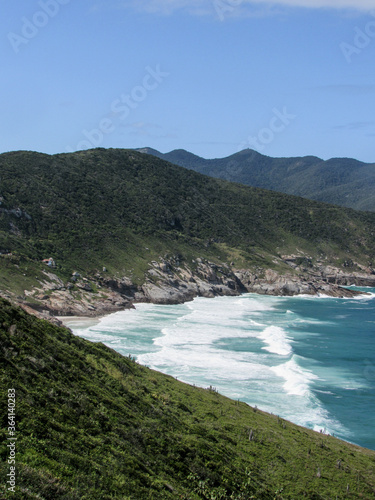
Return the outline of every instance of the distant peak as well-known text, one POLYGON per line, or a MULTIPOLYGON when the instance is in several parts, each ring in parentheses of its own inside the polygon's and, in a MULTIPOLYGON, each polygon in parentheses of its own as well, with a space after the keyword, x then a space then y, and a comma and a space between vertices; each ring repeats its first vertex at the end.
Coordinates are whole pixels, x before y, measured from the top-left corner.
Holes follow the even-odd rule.
POLYGON ((145 147, 143 148, 139 148, 135 149, 135 151, 146 154, 151 154, 156 155, 156 154, 160 155, 163 153, 161 153, 157 150, 149 147, 145 147))
POLYGON ((176 149, 165 154, 168 155, 174 156, 177 155, 192 158, 192 157, 196 158, 200 158, 199 156, 184 149, 176 149))

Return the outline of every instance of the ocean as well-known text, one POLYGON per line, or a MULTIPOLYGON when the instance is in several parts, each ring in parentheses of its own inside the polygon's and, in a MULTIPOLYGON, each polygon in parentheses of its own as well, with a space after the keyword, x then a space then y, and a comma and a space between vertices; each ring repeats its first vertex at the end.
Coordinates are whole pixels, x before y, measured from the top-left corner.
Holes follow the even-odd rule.
POLYGON ((135 356, 139 363, 168 374, 190 384, 205 387, 214 386, 221 394, 240 400, 303 426, 330 434, 368 448, 375 449, 375 289, 359 289, 369 293, 354 299, 303 296, 289 297, 277 297, 248 294, 237 297, 198 298, 182 305, 168 305, 138 304, 135 309, 118 312, 91 323, 72 319, 68 325, 75 334, 92 341, 100 341, 122 354, 135 356))

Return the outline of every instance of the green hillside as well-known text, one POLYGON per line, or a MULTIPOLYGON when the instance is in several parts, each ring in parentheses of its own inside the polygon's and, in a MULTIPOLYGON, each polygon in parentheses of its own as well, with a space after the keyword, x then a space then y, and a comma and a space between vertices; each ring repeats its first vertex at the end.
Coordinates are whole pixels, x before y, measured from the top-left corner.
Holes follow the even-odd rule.
POLYGON ((238 401, 233 401, 218 394, 213 388, 203 389, 193 387, 139 365, 130 357, 124 357, 101 344, 94 344, 72 335, 67 329, 57 327, 31 316, 0 299, 0 363, 1 391, 0 498, 5 499, 25 500, 30 499, 48 500, 181 499, 322 499, 373 498, 375 491, 375 452, 300 427, 238 401), (8 490, 7 477, 10 467, 8 408, 8 389, 15 389, 16 485, 14 492, 8 490))
POLYGON ((242 151, 225 158, 207 160, 183 150, 176 150, 163 154, 150 148, 144 148, 139 151, 151 154, 175 164, 210 176, 244 184, 285 193, 365 211, 375 211, 375 164, 368 164, 347 158, 336 158, 325 161, 319 158, 312 156, 289 158, 272 158, 248 149, 242 151))
POLYGON ((21 295, 24 288, 31 287, 46 266, 40 260, 52 257, 57 263, 57 273, 65 280, 75 271, 94 274, 105 265, 110 275, 123 275, 130 272, 133 282, 142 283, 150 261, 168 253, 190 262, 198 256, 222 262, 231 262, 241 268, 275 267, 274 258, 297 249, 310 257, 340 266, 350 259, 367 266, 373 262, 375 244, 375 214, 358 212, 265 190, 247 187, 208 177, 138 152, 114 149, 99 149, 69 154, 49 155, 31 152, 14 152, 0 155, 0 288, 17 290, 21 295))

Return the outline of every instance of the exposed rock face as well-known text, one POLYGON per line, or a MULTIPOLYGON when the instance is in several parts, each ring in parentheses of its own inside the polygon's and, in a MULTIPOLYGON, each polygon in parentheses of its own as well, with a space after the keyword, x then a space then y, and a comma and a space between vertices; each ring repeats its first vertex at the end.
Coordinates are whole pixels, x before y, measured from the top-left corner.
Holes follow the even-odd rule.
MULTIPOLYGON (((260 278, 250 272, 246 271, 237 271, 236 275, 244 286, 248 292, 270 295, 281 296, 292 296, 301 294, 312 295, 325 295, 335 297, 351 297, 359 294, 359 292, 343 288, 332 282, 329 282, 327 278, 317 274, 303 275, 278 275, 274 270, 266 270, 264 277, 260 278)), ((348 275, 345 281, 345 285, 355 284, 348 275)))
POLYGON ((375 287, 375 274, 369 275, 356 273, 349 275, 342 273, 333 273, 331 274, 326 274, 326 276, 328 283, 346 286, 354 285, 362 287, 375 287))
POLYGON ((130 293, 128 298, 125 293, 128 289, 124 285, 123 281, 113 281, 113 289, 109 286, 102 286, 100 279, 90 281, 77 274, 74 284, 68 284, 65 286, 62 280, 54 274, 50 272, 45 272, 46 279, 40 283, 40 287, 32 290, 25 290, 25 297, 17 301, 23 308, 28 308, 39 316, 45 319, 50 319, 51 316, 99 316, 120 310, 125 308, 132 307, 132 303, 134 298, 130 293), (26 298, 33 298, 32 302, 26 302, 26 298), (38 302, 34 302, 36 298, 38 302), (76 287, 75 291, 72 289, 76 287))
POLYGON ((343 288, 339 285, 375 286, 375 273, 370 269, 360 273, 345 273, 339 269, 324 266, 306 269, 295 269, 293 259, 289 256, 285 263, 293 262, 293 270, 288 274, 279 274, 272 269, 260 270, 258 274, 254 271, 234 269, 226 264, 219 265, 199 258, 189 265, 181 264, 181 255, 170 259, 162 258, 151 263, 142 286, 137 286, 127 277, 116 279, 97 274, 90 280, 76 273, 74 284, 70 282, 66 284, 51 272, 45 272, 46 278, 37 289, 25 292, 25 297, 21 297, 16 300, 22 306, 49 320, 53 316, 98 316, 132 307, 136 302, 149 302, 157 304, 178 304, 192 300, 196 297, 234 296, 247 292, 279 296, 292 296, 300 294, 313 295, 325 295, 335 297, 351 297, 360 293, 343 288), (27 301, 28 296, 34 300, 27 301))
POLYGON ((180 268, 173 272, 171 266, 166 266, 165 263, 157 270, 153 269, 149 270, 148 274, 155 281, 147 280, 142 289, 146 300, 153 303, 166 304, 176 304, 185 302, 193 299, 198 296, 211 298, 216 296, 225 295, 238 295, 243 292, 246 291, 234 273, 224 266, 220 266, 198 259, 195 272, 188 268, 180 268))
POLYGON ((144 295, 145 301, 157 304, 179 304, 191 300, 198 295, 196 288, 190 284, 186 284, 182 282, 177 284, 170 284, 166 283, 161 286, 156 285, 152 283, 147 283, 141 288, 144 295))

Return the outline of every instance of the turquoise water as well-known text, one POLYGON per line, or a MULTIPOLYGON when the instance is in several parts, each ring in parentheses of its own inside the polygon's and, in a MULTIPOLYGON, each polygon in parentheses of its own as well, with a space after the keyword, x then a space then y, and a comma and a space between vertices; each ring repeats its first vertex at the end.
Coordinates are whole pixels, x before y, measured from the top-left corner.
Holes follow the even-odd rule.
POLYGON ((70 326, 76 334, 93 341, 100 341, 123 354, 136 356, 139 362, 189 383, 205 387, 212 385, 221 393, 310 428, 328 433, 375 450, 375 289, 366 289, 369 295, 354 299, 339 299, 324 297, 273 297, 248 294, 238 297, 198 298, 184 305, 170 306, 138 304, 135 310, 122 311, 103 318, 95 325, 73 322, 70 326))

